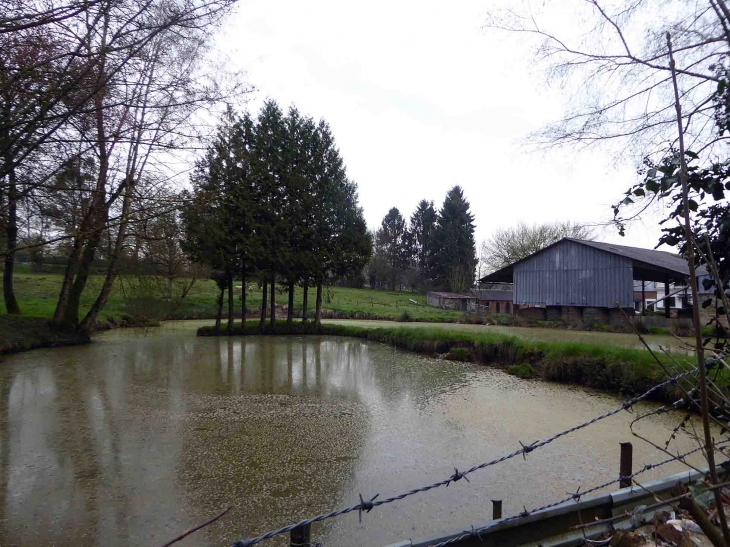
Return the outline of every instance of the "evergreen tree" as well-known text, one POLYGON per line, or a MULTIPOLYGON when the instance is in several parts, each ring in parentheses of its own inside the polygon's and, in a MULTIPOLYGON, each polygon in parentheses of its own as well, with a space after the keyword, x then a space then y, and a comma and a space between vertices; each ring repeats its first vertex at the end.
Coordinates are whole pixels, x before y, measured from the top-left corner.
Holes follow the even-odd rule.
POLYGON ((438 217, 433 205, 433 201, 428 201, 424 199, 419 202, 410 220, 410 243, 414 259, 415 267, 421 279, 425 281, 429 278, 429 269, 430 259, 429 254, 431 250, 431 241, 438 217))
MULTIPOLYGON (((183 216, 188 236, 186 251, 196 260, 210 265, 220 289, 218 326, 222 312, 224 291, 229 290, 229 330, 233 323, 233 277, 240 274, 245 289, 247 279, 259 272, 263 295, 260 326, 264 329, 268 305, 271 312, 271 330, 275 328, 275 299, 277 279, 286 283, 289 295, 288 321, 292 321, 294 288, 299 282, 305 288, 305 311, 308 288, 314 284, 317 288, 316 321, 320 319, 322 288, 325 279, 332 276, 346 276, 361 272, 371 253, 372 243, 357 198, 357 186, 347 178, 343 161, 328 125, 303 116, 292 106, 285 116, 275 101, 267 101, 255 120, 247 114, 236 120, 231 110, 227 112, 214 142, 198 165, 192 178, 193 192, 183 216)), ((245 318, 245 291, 241 311, 245 318)))
MULTIPOLYGON (((253 139, 254 153, 252 159, 252 167, 257 188, 256 199, 257 205, 255 223, 261 243, 261 247, 258 258, 258 268, 262 273, 262 283, 267 283, 270 297, 271 329, 275 328, 276 313, 275 308, 275 287, 277 271, 287 262, 290 252, 287 242, 287 232, 284 225, 285 219, 284 213, 286 196, 285 177, 286 165, 284 155, 286 144, 286 130, 283 113, 275 101, 270 100, 265 102, 258 117, 253 139)), ((262 302, 262 327, 266 314, 266 302, 262 302)))
POLYGON ((469 211, 470 206, 459 186, 455 186, 448 192, 438 216, 437 222, 430 245, 431 249, 431 269, 436 283, 440 286, 459 292, 464 290, 473 284, 474 272, 477 263, 474 233, 475 228, 473 215, 469 211))
POLYGON ((229 293, 228 328, 233 329, 233 276, 237 267, 236 233, 232 228, 238 215, 238 208, 233 198, 233 190, 240 179, 239 165, 236 152, 237 146, 237 129, 232 111, 229 110, 224 117, 214 141, 203 159, 198 162, 191 178, 194 194, 183 210, 183 215, 187 236, 184 247, 194 261, 208 264, 217 272, 216 281, 221 289, 218 318, 216 324, 220 326, 223 292, 227 287, 229 293))
POLYGON ((390 209, 382 221, 380 227, 376 233, 376 252, 385 257, 389 266, 390 274, 390 290, 398 290, 402 283, 402 279, 410 258, 410 251, 409 236, 405 220, 398 209, 394 207, 390 209))

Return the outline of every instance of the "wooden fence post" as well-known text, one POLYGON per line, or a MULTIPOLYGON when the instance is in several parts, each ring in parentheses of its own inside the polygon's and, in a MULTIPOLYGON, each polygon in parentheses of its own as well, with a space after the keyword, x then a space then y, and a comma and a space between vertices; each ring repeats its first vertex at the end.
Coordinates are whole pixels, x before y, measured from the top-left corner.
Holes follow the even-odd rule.
POLYGON ((631 474, 632 476, 632 444, 628 442, 624 443, 620 443, 620 487, 625 488, 630 487, 632 484, 631 474))
POLYGON ((311 539, 311 524, 300 526, 290 531, 290 547, 309 547, 311 539))
POLYGON ((492 520, 497 520, 502 518, 502 500, 491 500, 492 502, 492 520))

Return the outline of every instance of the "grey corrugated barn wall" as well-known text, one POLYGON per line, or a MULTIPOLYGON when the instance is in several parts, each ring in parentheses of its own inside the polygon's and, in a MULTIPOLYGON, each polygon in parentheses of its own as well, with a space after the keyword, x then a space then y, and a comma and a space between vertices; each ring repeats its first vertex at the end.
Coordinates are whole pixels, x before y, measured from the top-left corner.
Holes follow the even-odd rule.
POLYGON ((518 304, 560 306, 614 307, 618 301, 622 307, 633 308, 633 267, 630 259, 569 241, 564 241, 514 266, 514 302, 518 304))

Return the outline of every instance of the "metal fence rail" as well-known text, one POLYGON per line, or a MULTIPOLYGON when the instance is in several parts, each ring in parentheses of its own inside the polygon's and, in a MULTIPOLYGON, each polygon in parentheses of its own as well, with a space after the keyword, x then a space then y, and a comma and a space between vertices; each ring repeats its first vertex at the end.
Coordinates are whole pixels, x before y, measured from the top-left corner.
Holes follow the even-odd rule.
MULTIPOLYGON (((440 547, 453 544, 468 545, 511 547, 527 545, 541 545, 545 547, 567 547, 585 545, 585 539, 593 539, 617 529, 630 530, 639 520, 645 521, 662 507, 651 508, 658 496, 667 495, 678 482, 686 483, 702 478, 703 474, 693 470, 689 472, 681 472, 666 478, 643 484, 641 488, 629 487, 589 499, 573 502, 571 498, 545 506, 525 514, 489 522, 467 531, 460 530, 437 537, 400 541, 386 547, 440 547), (600 523, 587 529, 576 527, 598 520, 606 520, 621 516, 626 518, 613 522, 600 523)), ((651 467, 656 467, 680 458, 672 458, 651 467)), ((638 475, 646 471, 645 467, 632 476, 638 475)), ((682 455, 688 457, 693 451, 682 455)))

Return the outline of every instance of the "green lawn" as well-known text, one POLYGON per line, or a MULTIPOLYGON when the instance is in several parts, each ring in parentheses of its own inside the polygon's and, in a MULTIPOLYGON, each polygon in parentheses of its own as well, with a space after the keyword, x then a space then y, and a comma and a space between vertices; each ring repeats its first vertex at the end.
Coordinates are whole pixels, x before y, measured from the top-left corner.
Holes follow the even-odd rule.
MULTIPOLYGON (((134 316, 139 311, 147 313, 154 319, 175 318, 211 318, 215 316, 218 292, 213 280, 198 280, 185 300, 176 305, 163 299, 163 289, 145 282, 144 288, 139 288, 139 281, 136 277, 120 276, 117 280, 107 305, 100 315, 100 319, 119 318, 125 314, 134 316)), ((323 297, 323 308, 361 318, 375 316, 387 319, 401 318, 405 310, 412 320, 436 322, 453 321, 460 317, 460 312, 443 310, 426 306, 426 296, 421 294, 335 287, 325 287, 323 297), (408 299, 418 302, 413 304, 408 299)), ((15 288, 23 316, 52 317, 60 289, 61 275, 49 273, 33 274, 21 268, 15 277, 15 288)), ((100 276, 92 276, 82 299, 82 314, 90 307, 104 279, 100 276)), ((261 291, 250 291, 247 297, 249 307, 259 307, 261 303, 261 291)), ((288 298, 285 287, 279 287, 276 296, 277 304, 286 305, 288 298)), ((301 309, 302 290, 297 288, 295 298, 295 309, 301 309)), ((309 309, 314 310, 316 291, 309 289, 309 309)), ((236 313, 240 313, 240 291, 236 299, 236 313)), ((4 303, 0 302, 0 313, 5 313, 4 303)), ((240 288, 240 282, 235 285, 240 288)))

